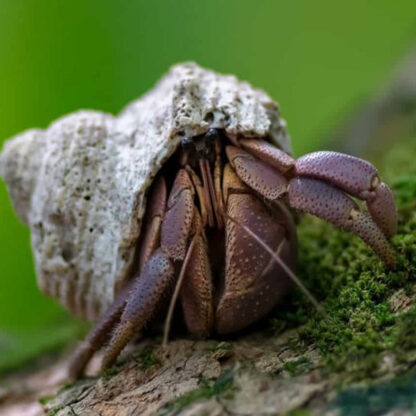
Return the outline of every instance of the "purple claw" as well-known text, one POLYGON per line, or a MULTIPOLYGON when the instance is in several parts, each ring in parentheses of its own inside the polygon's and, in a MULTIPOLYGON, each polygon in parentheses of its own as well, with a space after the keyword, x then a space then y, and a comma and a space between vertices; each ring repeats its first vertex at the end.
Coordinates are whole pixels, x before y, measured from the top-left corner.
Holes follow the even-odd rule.
POLYGON ((397 229, 398 214, 393 195, 391 190, 385 183, 381 183, 375 190, 375 197, 367 201, 367 207, 371 215, 374 220, 386 235, 386 236, 391 237, 396 233, 397 229))
POLYGON ((396 232, 397 226, 397 212, 392 193, 389 187, 380 181, 377 170, 373 165, 366 161, 352 156, 340 153, 327 151, 322 151, 306 155, 298 159, 295 166, 296 174, 302 176, 311 177, 327 181, 353 196, 366 201, 368 209, 373 219, 382 230, 386 236, 390 237, 396 232))
POLYGON ((366 200, 370 195, 374 193, 374 188, 379 184, 378 173, 375 167, 367 161, 348 155, 342 153, 327 151, 321 151, 308 154, 298 159, 295 166, 296 174, 300 176, 306 176, 324 180, 332 183, 353 196, 366 200))
POLYGON ((384 234, 372 220, 369 216, 359 210, 359 206, 351 199, 341 191, 330 185, 318 180, 307 178, 295 178, 290 181, 289 188, 289 204, 294 208, 317 216, 335 225, 343 228, 361 237, 389 267, 393 267, 395 263, 395 259, 394 254, 384 234))

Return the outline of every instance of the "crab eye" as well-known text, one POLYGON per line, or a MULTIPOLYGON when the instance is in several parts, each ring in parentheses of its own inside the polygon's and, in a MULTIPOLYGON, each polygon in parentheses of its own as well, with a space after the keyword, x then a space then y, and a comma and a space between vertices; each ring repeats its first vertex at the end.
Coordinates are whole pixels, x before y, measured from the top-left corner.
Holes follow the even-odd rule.
POLYGON ((217 129, 213 128, 210 128, 207 132, 205 136, 209 139, 214 140, 220 137, 220 133, 217 129))
POLYGON ((192 142, 191 138, 187 137, 184 137, 181 142, 182 147, 185 148, 189 148, 192 143, 192 142))

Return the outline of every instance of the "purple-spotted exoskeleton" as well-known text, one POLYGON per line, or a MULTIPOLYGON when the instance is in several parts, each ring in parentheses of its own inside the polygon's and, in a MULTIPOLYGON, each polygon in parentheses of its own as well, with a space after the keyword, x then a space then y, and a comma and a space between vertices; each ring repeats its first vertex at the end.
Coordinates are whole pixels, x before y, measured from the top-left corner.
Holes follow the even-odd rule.
POLYGON ((190 333, 200 337, 237 332, 266 316, 287 290, 296 263, 297 241, 293 211, 310 213, 360 236, 389 267, 394 266, 395 256, 387 240, 396 232, 397 215, 391 189, 379 179, 376 168, 368 162, 345 154, 323 151, 308 154, 296 160, 291 155, 290 141, 277 106, 265 93, 231 76, 220 75, 189 63, 173 67, 151 92, 131 104, 118 116, 91 111, 81 111, 58 120, 46 130, 30 130, 7 142, 0 157, 0 173, 7 184, 19 217, 30 225, 39 286, 46 293, 54 297, 75 314, 97 322, 72 359, 70 369, 73 378, 79 376, 95 351, 107 344, 102 367, 110 366, 127 343, 147 324, 166 311, 172 297, 179 295, 183 318, 190 333))

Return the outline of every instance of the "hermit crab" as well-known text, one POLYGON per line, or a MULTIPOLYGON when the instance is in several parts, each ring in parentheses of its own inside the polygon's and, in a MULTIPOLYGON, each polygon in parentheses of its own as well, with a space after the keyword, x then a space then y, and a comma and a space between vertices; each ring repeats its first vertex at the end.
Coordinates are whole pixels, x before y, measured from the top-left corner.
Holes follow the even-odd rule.
POLYGON ((188 332, 200 337, 234 333, 265 317, 285 293, 294 274, 297 251, 297 242, 294 215, 297 211, 310 213, 360 236, 389 267, 393 266, 395 257, 387 239, 396 232, 397 214, 391 190, 379 178, 376 168, 366 161, 345 154, 323 151, 308 154, 296 160, 291 156, 290 140, 276 103, 263 92, 231 76, 220 75, 190 62, 172 68, 153 90, 128 106, 118 116, 92 111, 80 111, 60 119, 45 130, 30 130, 6 142, 0 157, 0 173, 7 185, 17 213, 29 225, 39 286, 43 292, 57 299, 74 314, 97 322, 69 364, 72 376, 79 376, 96 350, 107 344, 103 360, 104 369, 112 364, 126 344, 146 325, 171 311, 177 296, 188 332))

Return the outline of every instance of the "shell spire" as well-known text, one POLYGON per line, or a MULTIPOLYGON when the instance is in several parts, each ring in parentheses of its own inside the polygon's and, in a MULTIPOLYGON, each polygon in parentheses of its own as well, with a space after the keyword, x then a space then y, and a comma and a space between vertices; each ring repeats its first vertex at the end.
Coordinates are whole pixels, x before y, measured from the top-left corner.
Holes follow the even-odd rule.
POLYGON ((92 320, 96 319, 112 301, 119 287, 130 275, 145 208, 145 195, 153 179, 168 157, 175 151, 183 137, 202 134, 212 127, 223 129, 229 133, 251 137, 268 137, 284 151, 291 153, 290 141, 284 120, 280 116, 277 104, 264 92, 230 75, 221 75, 192 63, 185 63, 173 67, 157 84, 154 89, 129 105, 117 116, 95 111, 79 111, 57 120, 45 130, 29 130, 7 141, 0 156, 0 175, 6 183, 14 206, 21 220, 29 225, 38 281, 41 291, 55 298, 76 315, 92 320))

